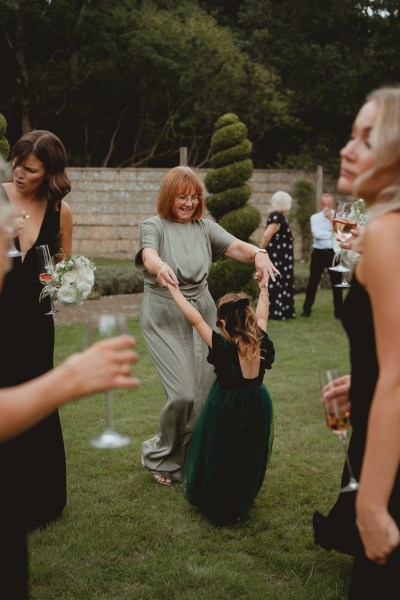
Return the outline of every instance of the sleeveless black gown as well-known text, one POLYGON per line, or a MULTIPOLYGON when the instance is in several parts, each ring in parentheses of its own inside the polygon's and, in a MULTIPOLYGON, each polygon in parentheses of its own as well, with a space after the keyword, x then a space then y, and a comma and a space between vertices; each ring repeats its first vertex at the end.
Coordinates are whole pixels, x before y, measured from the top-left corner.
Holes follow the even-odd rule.
MULTIPOLYGON (((60 213, 47 209, 36 242, 21 261, 21 257, 13 258, 13 268, 6 276, 0 298, 0 328, 2 339, 2 358, 0 364, 0 387, 4 388, 25 382, 42 374, 53 368, 54 334, 53 316, 44 314, 50 309, 50 302, 48 298, 38 302, 42 285, 38 278, 36 246, 47 243, 53 256, 57 252, 59 243, 60 213)), ((35 426, 11 440, 0 444, 0 489, 1 505, 14 514, 27 531, 45 525, 59 517, 66 503, 66 469, 64 445, 58 410, 35 426)))
MULTIPOLYGON (((342 321, 349 339, 350 345, 351 373, 352 377, 350 393, 351 407, 352 433, 349 445, 349 456, 355 478, 359 480, 366 440, 368 416, 379 373, 379 367, 377 358, 371 305, 368 295, 354 275, 347 297, 344 302, 342 321)), ((355 493, 341 493, 327 517, 323 517, 314 529, 316 543, 327 549, 332 549, 355 556, 352 584, 350 598, 398 598, 400 579, 400 554, 398 549, 384 567, 368 560, 365 556, 355 523, 355 493), (396 584, 393 591, 389 589, 396 584)), ((390 512, 400 526, 400 470, 395 482, 390 501, 390 512)), ((349 474, 345 464, 342 479, 342 485, 348 482, 349 474)))

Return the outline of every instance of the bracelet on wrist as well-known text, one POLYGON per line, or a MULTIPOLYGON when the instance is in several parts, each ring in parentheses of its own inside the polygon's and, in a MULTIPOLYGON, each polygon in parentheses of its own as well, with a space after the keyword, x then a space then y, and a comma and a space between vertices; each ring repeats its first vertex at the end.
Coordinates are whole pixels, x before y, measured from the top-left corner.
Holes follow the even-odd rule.
POLYGON ((156 273, 156 277, 158 277, 159 272, 161 268, 164 264, 167 264, 165 263, 167 262, 164 261, 160 262, 157 268, 156 273))
POLYGON ((258 248, 255 253, 254 257, 255 259, 256 255, 260 252, 263 253, 268 254, 266 249, 262 248, 258 248))

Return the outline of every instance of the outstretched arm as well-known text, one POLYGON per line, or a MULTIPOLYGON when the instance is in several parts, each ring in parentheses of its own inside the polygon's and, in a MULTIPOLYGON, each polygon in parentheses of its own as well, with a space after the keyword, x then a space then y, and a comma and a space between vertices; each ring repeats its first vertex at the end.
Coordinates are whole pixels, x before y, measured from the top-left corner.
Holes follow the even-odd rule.
POLYGON ((38 422, 67 401, 80 396, 118 387, 138 387, 139 381, 131 375, 130 365, 138 360, 137 354, 133 350, 136 341, 130 336, 125 335, 105 340, 99 341, 81 353, 70 356, 61 365, 37 378, 20 385, 0 390, 0 441, 6 440, 20 433, 38 422))
POLYGON ((268 288, 263 285, 263 283, 259 282, 260 292, 256 309, 257 324, 262 330, 266 332, 267 328, 269 313, 269 297, 268 288))
POLYGON ((212 329, 205 321, 201 315, 185 298, 178 287, 168 284, 168 287, 174 300, 186 319, 193 325, 206 344, 211 348, 212 346, 212 329))

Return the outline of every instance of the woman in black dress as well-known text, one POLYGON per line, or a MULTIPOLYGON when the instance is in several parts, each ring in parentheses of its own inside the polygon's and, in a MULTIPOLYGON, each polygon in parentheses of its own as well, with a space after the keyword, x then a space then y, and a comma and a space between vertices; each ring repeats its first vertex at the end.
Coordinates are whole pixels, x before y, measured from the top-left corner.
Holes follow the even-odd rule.
POLYGON ((270 311, 270 319, 277 320, 287 320, 295 317, 294 298, 294 267, 293 236, 288 222, 286 218, 291 208, 292 202, 291 196, 287 192, 279 191, 272 195, 270 206, 271 206, 271 211, 268 217, 264 234, 260 247, 266 249, 273 263, 281 274, 273 281, 269 281, 270 311))
MULTIPOLYGON (((0 387, 4 388, 25 382, 53 369, 54 333, 53 316, 44 314, 49 311, 49 298, 39 301, 41 289, 36 252, 37 245, 48 244, 52 256, 71 254, 73 224, 70 208, 63 199, 70 191, 70 183, 66 173, 66 151, 58 137, 47 131, 37 130, 20 137, 12 151, 13 181, 0 186, 0 192, 5 200, 10 203, 17 213, 29 215, 15 240, 17 247, 26 254, 12 259, 12 268, 5 278, 3 292, 0 298, 0 328, 4 342, 0 375, 0 387)), ((27 530, 46 525, 60 515, 66 503, 66 472, 64 446, 59 416, 57 410, 36 425, 12 440, 0 443, 0 477, 3 493, 8 495, 13 512, 27 530)))
MULTIPOLYGON (((80 354, 76 354, 68 358, 63 364, 40 377, 21 385, 0 389, 0 440, 4 441, 16 436, 48 415, 67 400, 114 387, 137 387, 138 381, 130 374, 130 364, 137 361, 137 357, 133 350, 135 342, 129 335, 99 342, 80 354)), ((0 504, 0 598, 11 600, 27 600, 29 595, 28 590, 28 562, 26 542, 26 532, 20 512, 14 511, 14 498, 1 483, 0 504)), ((6 257, 7 248, 5 232, 2 227, 8 222, 12 222, 9 207, 4 206, 0 199, 0 292, 2 287, 4 273, 9 266, 9 261, 6 257)), ((2 352, 6 349, 2 338, 2 352)))
MULTIPOLYGON (((341 166, 338 188, 341 192, 364 198, 368 206, 369 219, 363 235, 354 247, 362 252, 343 309, 343 323, 350 341, 351 375, 332 382, 324 391, 324 400, 328 401, 335 397, 345 402, 350 400, 353 431, 349 447, 349 456, 355 475, 360 481, 359 492, 341 494, 326 518, 316 512, 314 516, 315 541, 324 547, 346 552, 355 556, 350 593, 352 599, 394 599, 399 597, 400 579, 400 371, 398 350, 400 346, 400 279, 398 275, 400 254, 400 88, 387 88, 371 93, 355 119, 351 138, 341 152, 341 166)), ((342 480, 348 482, 349 475, 345 467, 342 480)))

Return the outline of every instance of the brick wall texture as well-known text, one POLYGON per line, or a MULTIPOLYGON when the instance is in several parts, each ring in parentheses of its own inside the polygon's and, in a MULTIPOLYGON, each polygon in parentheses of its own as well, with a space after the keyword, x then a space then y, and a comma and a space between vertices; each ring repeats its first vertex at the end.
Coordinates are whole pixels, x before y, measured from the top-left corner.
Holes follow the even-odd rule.
MULTIPOLYGON (((66 199, 72 210, 74 220, 73 253, 92 257, 133 258, 138 248, 140 225, 143 220, 156 214, 155 208, 159 186, 162 178, 168 169, 153 169, 127 168, 121 169, 99 168, 70 168, 68 172, 72 185, 72 190, 66 199)), ((298 170, 287 171, 281 170, 255 170, 248 183, 252 189, 251 203, 259 209, 261 216, 261 226, 252 234, 252 239, 259 243, 269 211, 269 201, 273 193, 279 190, 290 191, 296 181, 300 179, 309 179, 315 186, 317 174, 298 170)), ((289 220, 294 232, 296 258, 300 257, 301 240, 297 237, 295 224, 289 214, 289 220)), ((203 179, 208 169, 195 169, 199 176, 203 179)))

